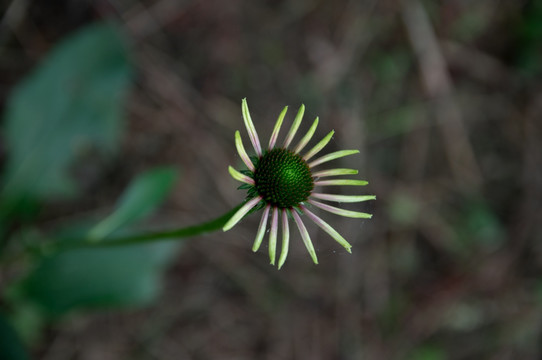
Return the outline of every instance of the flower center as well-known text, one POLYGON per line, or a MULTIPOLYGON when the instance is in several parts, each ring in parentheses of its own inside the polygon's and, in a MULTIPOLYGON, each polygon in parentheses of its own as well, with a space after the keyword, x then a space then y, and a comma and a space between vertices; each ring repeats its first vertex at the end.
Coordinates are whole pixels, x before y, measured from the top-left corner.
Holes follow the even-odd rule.
POLYGON ((313 179, 307 163, 301 156, 286 149, 276 148, 266 152, 258 161, 254 174, 255 186, 257 192, 264 200, 264 201, 280 208, 290 208, 296 206, 308 199, 314 187, 313 179))

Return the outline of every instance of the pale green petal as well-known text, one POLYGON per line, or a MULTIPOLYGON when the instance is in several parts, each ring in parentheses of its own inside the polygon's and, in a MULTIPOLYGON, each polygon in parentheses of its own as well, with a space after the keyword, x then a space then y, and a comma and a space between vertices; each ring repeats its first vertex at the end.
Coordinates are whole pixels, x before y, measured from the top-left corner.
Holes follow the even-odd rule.
POLYGON ((303 156, 303 160, 307 161, 324 148, 329 142, 334 134, 334 130, 333 130, 327 135, 316 145, 307 153, 303 156))
POLYGON ((265 208, 262 215, 260 222, 255 240, 252 249, 253 252, 257 252, 262 243, 263 239, 265 233, 270 209, 270 205, 268 204, 265 208))
POLYGON ((263 199, 259 196, 252 199, 242 206, 223 227, 223 231, 228 231, 238 223, 250 210, 256 206, 258 202, 262 200, 263 199))
POLYGON ((269 149, 272 149, 275 145, 282 123, 288 109, 288 106, 285 106, 278 118, 271 136, 270 139, 269 145, 269 149))
POLYGON ((361 202, 371 200, 375 200, 377 196, 369 195, 342 195, 328 194, 316 193, 312 193, 311 196, 319 199, 337 202, 349 202, 347 203, 361 202))
POLYGON ((315 264, 318 264, 318 262, 314 247, 310 238, 310 236, 306 228, 301 219, 295 210, 291 211, 291 212, 293 216, 299 230, 304 243, 312 259, 315 264))
POLYGON ((309 199, 309 203, 324 210, 341 216, 355 218, 372 218, 372 214, 365 213, 361 212, 347 210, 336 207, 326 204, 317 201, 312 199, 309 199))
POLYGON ((248 184, 253 185, 255 184, 254 179, 250 178, 250 177, 243 174, 234 169, 231 165, 230 167, 229 165, 228 170, 230 174, 234 179, 248 184))
POLYGON ((284 147, 287 148, 290 144, 294 137, 299 127, 303 117, 305 109, 305 106, 302 104, 299 109, 297 114, 284 142, 284 147))
POLYGON ((276 252, 277 241, 278 223, 278 208, 274 207, 273 209, 271 225, 270 231, 269 242, 269 250, 270 262, 273 266, 275 264, 276 252))
POLYGON ((335 152, 323 156, 309 163, 309 167, 312 168, 325 162, 329 161, 346 156, 359 153, 359 151, 357 150, 343 150, 335 152))
POLYGON ((301 208, 305 214, 311 218, 315 223, 332 237, 350 253, 351 253, 351 245, 334 229, 330 225, 313 213, 303 206, 301 208))
POLYGON ((358 174, 358 170, 353 169, 337 168, 338 169, 322 170, 324 171, 315 172, 313 175, 314 178, 323 177, 333 176, 344 175, 354 175, 358 174))
POLYGON ((249 170, 253 171, 256 169, 255 168, 247 153, 244 148, 242 141, 241 136, 239 131, 235 131, 235 142, 238 153, 242 160, 245 164, 249 170))
POLYGON ((245 97, 242 101, 242 113, 245 125, 251 141, 253 145, 254 149, 258 156, 261 156, 262 154, 261 146, 259 140, 257 133, 250 115, 246 99, 245 97))
POLYGON ((288 254, 289 248, 289 228, 287 210, 285 209, 283 210, 282 211, 282 245, 280 257, 278 263, 278 267, 279 271, 280 269, 284 264, 286 260, 288 254))
POLYGON ((294 151, 296 154, 300 152, 307 144, 311 139, 315 132, 318 125, 319 119, 317 116, 316 118, 309 130, 308 130, 306 134, 301 140, 297 146, 294 151))
POLYGON ((340 179, 335 179, 333 180, 329 180, 317 181, 316 180, 315 185, 320 186, 328 186, 341 185, 345 185, 364 186, 368 184, 368 182, 363 180, 340 179))

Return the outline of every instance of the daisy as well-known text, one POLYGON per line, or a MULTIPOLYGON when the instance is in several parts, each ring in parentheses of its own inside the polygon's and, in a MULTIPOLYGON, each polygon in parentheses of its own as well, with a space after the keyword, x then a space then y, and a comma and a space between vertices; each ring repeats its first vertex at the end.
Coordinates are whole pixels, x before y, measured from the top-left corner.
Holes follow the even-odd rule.
POLYGON ((282 227, 282 237, 281 252, 278 261, 279 270, 284 264, 289 250, 289 219, 293 219, 299 231, 305 245, 314 263, 319 264, 311 239, 302 219, 303 215, 307 216, 347 250, 351 254, 351 245, 333 228, 307 207, 313 206, 338 215, 355 218, 371 218, 372 214, 345 210, 320 201, 341 202, 359 202, 376 199, 371 195, 339 195, 323 193, 314 189, 324 186, 335 186, 339 185, 358 186, 368 185, 368 181, 347 179, 325 179, 329 177, 358 174, 357 170, 340 168, 325 170, 314 170, 320 165, 326 162, 360 152, 356 150, 344 150, 331 153, 312 160, 314 156, 322 150, 332 138, 334 131, 332 131, 307 152, 301 152, 311 139, 317 127, 319 119, 317 117, 308 131, 295 147, 290 147, 302 120, 305 108, 302 104, 282 145, 277 147, 278 136, 288 107, 284 108, 278 118, 266 149, 262 147, 250 115, 246 99, 242 99, 242 112, 244 123, 255 152, 256 157, 249 157, 244 147, 239 130, 235 134, 235 144, 240 157, 249 170, 238 171, 229 165, 229 172, 234 179, 243 183, 240 188, 249 190, 244 204, 227 222, 223 228, 224 232, 231 229, 249 212, 264 209, 252 249, 255 253, 259 249, 266 231, 270 213, 271 221, 269 236, 269 249, 270 263, 275 266, 279 221, 282 227))

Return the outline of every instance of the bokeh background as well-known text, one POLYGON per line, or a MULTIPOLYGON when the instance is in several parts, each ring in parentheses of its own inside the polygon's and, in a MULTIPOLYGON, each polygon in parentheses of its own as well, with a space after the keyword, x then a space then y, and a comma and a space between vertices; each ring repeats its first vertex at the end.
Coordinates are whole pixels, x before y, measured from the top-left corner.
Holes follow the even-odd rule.
MULTIPOLYGON (((147 224, 156 228, 188 225, 222 215, 245 198, 226 170, 229 164, 241 167, 232 136, 239 128, 249 144, 242 123, 240 101, 246 97, 259 134, 266 141, 283 106, 289 105, 288 124, 302 102, 307 107, 304 131, 315 116, 320 116, 319 139, 333 128, 336 134, 326 150, 360 149, 360 155, 343 158, 335 164, 359 169, 361 178, 370 181, 363 193, 377 195, 377 201, 348 207, 375 214, 371 220, 344 219, 327 213, 321 215, 354 245, 351 256, 324 233, 309 225, 320 263, 314 266, 295 230, 287 263, 280 271, 268 264, 266 244, 256 255, 250 250, 260 218, 253 214, 227 233, 220 232, 185 240, 159 283, 163 290, 153 302, 143 307, 75 312, 44 324, 28 344, 33 358, 46 360, 191 359, 403 359, 430 360, 459 359, 541 359, 542 347, 542 1, 535 0, 424 1, 420 0, 262 1, 11 0, 3 3, 0 43, 0 101, 3 108, 10 92, 62 39, 88 24, 104 20, 116 23, 127 41, 135 78, 125 106, 126 124, 116 156, 88 157, 78 162, 74 176, 85 191, 78 199, 49 201, 34 223, 46 231, 60 220, 90 213, 107 213, 132 177, 156 165, 174 165, 182 173, 170 197, 147 224)), ((8 156, 3 145, 2 160, 8 156)))

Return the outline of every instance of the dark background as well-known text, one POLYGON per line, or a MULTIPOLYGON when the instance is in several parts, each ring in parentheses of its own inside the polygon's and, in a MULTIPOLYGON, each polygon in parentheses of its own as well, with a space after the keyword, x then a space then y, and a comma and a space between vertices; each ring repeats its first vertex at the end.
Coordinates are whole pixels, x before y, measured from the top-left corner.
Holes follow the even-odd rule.
POLYGON ((128 128, 118 157, 78 166, 76 175, 88 191, 85 198, 56 204, 40 215, 42 225, 66 216, 109 207, 134 175, 155 165, 172 164, 179 167, 183 176, 155 221, 159 224, 187 225, 219 216, 240 202, 244 196, 226 170, 229 164, 239 167, 233 134, 239 128, 248 144, 241 117, 240 100, 246 96, 259 134, 265 143, 283 106, 289 105, 288 125, 301 102, 307 106, 305 130, 315 116, 320 116, 318 138, 335 128, 335 137, 326 150, 359 149, 361 156, 343 158, 338 164, 359 169, 361 178, 370 181, 364 192, 377 195, 378 201, 349 208, 375 213, 370 221, 323 215, 353 246, 352 256, 314 226, 309 227, 321 264, 314 266, 295 230, 289 258, 281 271, 268 265, 266 243, 256 255, 250 251, 260 217, 253 215, 230 231, 188 240, 166 275, 162 296, 150 307, 75 315, 50 325, 32 348, 38 359, 435 359, 540 359, 542 355, 542 243, 542 2, 522 0, 378 1, 218 1, 130 1, 47 1, 15 0, 5 3, 0 40, 0 102, 3 107, 10 91, 59 40, 86 24, 105 18, 119 24, 129 41, 137 78, 127 104, 128 128))

